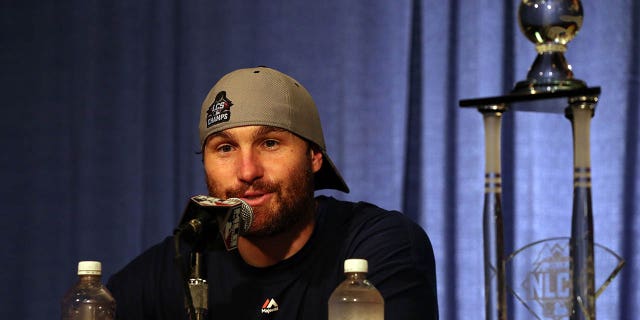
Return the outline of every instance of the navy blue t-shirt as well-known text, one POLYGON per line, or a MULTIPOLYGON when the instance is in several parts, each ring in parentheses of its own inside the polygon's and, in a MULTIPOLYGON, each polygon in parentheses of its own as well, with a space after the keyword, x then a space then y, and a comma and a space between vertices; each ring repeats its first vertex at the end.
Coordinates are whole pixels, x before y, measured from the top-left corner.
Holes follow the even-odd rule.
MULTIPOLYGON (((270 267, 258 268, 247 265, 236 251, 214 250, 206 253, 205 263, 207 271, 209 319, 327 319, 327 302, 334 288, 344 280, 343 265, 345 259, 360 258, 368 260, 369 268, 368 278, 381 293, 385 300, 385 319, 438 319, 434 253, 430 241, 421 227, 399 212, 384 210, 371 204, 340 201, 330 197, 318 196, 317 222, 312 236, 302 249, 293 256, 270 267)), ((175 251, 173 238, 169 237, 161 243, 149 249, 109 279, 108 286, 117 302, 117 319, 129 320, 156 319, 188 319, 185 308, 184 287, 179 270, 174 263, 175 251)), ((182 253, 187 259, 190 248, 185 248, 182 253)))

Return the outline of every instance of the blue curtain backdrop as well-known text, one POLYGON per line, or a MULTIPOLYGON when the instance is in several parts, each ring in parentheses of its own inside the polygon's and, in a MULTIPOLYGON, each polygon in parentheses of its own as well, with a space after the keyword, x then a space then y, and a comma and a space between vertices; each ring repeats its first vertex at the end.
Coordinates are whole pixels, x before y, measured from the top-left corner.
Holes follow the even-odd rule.
MULTIPOLYGON (((260 65, 272 66, 294 76, 308 88, 319 106, 329 151, 353 191, 349 194, 325 192, 343 199, 371 201, 385 208, 402 210, 428 230, 437 258, 441 319, 475 319, 483 313, 482 213, 484 162, 483 124, 478 111, 458 108, 459 99, 499 95, 509 91, 515 82, 523 79, 536 53, 518 29, 516 14, 519 1, 470 0, 266 1, 5 1, 1 4, 1 166, 0 313, 4 319, 53 319, 59 316, 59 300, 75 279, 76 261, 86 259, 102 260, 106 278, 138 254, 173 231, 189 196, 206 192, 197 143, 197 122, 200 103, 216 79, 236 68, 260 65)), ((640 2, 629 0, 583 0, 585 20, 577 38, 568 45, 567 57, 577 77, 603 89, 591 127, 595 241, 626 258, 628 264, 596 302, 599 319, 635 319, 640 312, 640 196, 638 167, 640 138, 640 2)), ((512 112, 505 115, 503 127, 503 164, 505 227, 509 253, 535 240, 569 235, 572 198, 571 124, 559 114, 512 112)), ((527 318, 511 299, 510 308, 518 318, 527 318)))

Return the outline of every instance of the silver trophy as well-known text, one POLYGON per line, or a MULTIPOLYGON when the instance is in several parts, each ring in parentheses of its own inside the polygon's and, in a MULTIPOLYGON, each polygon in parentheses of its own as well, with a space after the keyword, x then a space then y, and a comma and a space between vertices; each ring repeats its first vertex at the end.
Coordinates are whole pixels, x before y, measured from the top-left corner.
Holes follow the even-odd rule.
POLYGON ((527 318, 562 320, 595 320, 595 300, 624 266, 624 260, 609 249, 594 243, 594 233, 591 190, 590 139, 590 125, 600 93, 600 87, 588 87, 584 81, 574 78, 573 72, 564 55, 567 43, 575 37, 583 22, 583 12, 580 0, 522 0, 519 9, 519 25, 525 36, 534 43, 537 54, 525 80, 518 82, 510 93, 501 96, 461 100, 460 107, 476 107, 483 115, 485 138, 485 193, 483 213, 483 223, 485 294, 485 320, 508 320, 507 294, 511 293, 516 301, 515 308, 524 308, 527 318), (500 160, 500 128, 503 114, 509 111, 526 111, 564 114, 572 124, 574 160, 573 201, 570 237, 560 237, 542 240, 529 244, 507 256, 504 252, 503 226, 501 202, 502 192, 502 176, 500 160), (506 274, 511 274, 508 283, 506 274))
POLYGON ((573 72, 564 55, 567 43, 575 37, 583 23, 583 12, 581 2, 577 0, 522 0, 518 12, 518 20, 521 31, 530 41, 534 43, 537 54, 534 62, 530 68, 526 80, 518 82, 514 88, 514 92, 530 93, 549 92, 559 90, 575 89, 586 87, 586 83, 573 77, 573 72))

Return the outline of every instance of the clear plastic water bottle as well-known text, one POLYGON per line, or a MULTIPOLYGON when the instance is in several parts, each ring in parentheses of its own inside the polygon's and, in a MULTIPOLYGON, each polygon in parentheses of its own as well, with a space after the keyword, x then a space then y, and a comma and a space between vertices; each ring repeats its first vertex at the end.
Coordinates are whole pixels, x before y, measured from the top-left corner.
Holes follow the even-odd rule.
POLYGON ((384 320, 384 300, 380 293, 366 278, 368 270, 368 264, 366 259, 347 259, 344 263, 344 270, 346 278, 333 292, 330 297, 328 304, 328 320, 384 320))
POLYGON ((106 287, 101 283, 101 263, 97 261, 80 261, 78 264, 78 274, 79 280, 65 295, 61 303, 62 311, 62 320, 111 320, 115 319, 115 311, 116 303, 113 297, 106 287))

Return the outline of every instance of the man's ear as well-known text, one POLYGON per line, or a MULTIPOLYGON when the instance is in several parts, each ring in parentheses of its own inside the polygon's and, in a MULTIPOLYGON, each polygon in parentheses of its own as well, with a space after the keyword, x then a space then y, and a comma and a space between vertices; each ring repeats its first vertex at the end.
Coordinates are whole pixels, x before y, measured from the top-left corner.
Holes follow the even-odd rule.
POLYGON ((319 171, 322 166, 323 160, 323 155, 319 148, 312 147, 311 149, 310 147, 311 159, 311 166, 313 173, 315 173, 319 171))

